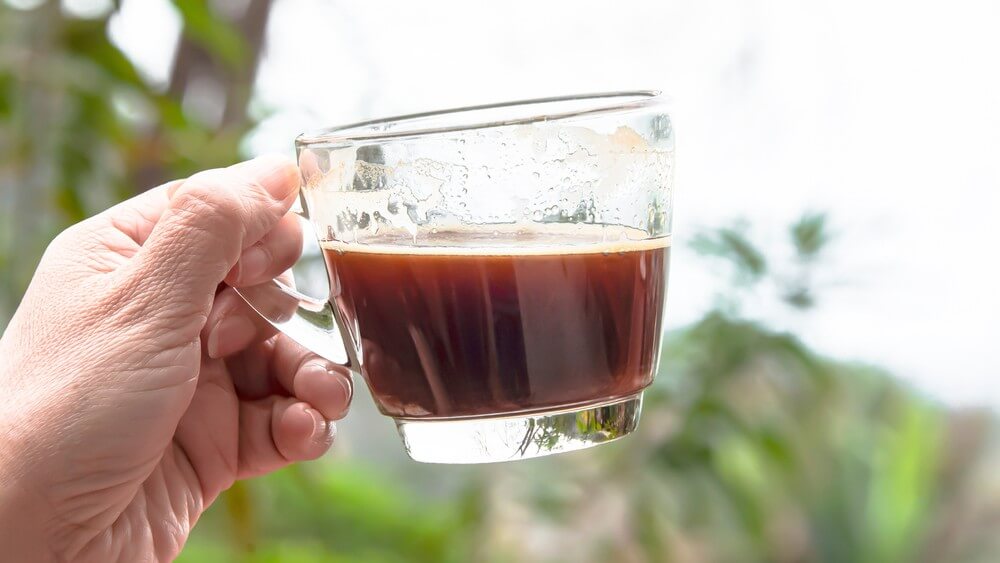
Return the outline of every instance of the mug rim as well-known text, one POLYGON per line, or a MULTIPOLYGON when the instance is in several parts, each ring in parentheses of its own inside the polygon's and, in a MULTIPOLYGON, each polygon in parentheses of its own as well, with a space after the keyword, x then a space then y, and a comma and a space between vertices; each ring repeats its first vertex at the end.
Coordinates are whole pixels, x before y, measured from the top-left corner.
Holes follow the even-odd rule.
POLYGON ((460 107, 394 116, 329 127, 303 133, 295 138, 296 148, 318 145, 348 146, 359 141, 383 141, 462 131, 562 120, 584 116, 608 114, 647 108, 665 104, 666 100, 659 90, 633 90, 548 97, 460 107), (405 124, 430 118, 508 108, 513 109, 524 108, 525 114, 505 119, 479 120, 473 118, 453 125, 443 126, 422 126, 418 123, 405 124), (543 112, 531 112, 530 107, 545 104, 560 104, 594 101, 594 103, 577 109, 543 112), (389 129, 394 124, 402 127, 389 129))

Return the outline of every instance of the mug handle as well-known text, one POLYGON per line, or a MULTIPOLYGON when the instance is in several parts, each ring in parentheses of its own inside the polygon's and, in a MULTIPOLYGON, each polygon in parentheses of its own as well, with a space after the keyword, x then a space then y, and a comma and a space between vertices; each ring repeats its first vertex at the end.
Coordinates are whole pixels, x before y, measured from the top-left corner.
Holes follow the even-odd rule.
MULTIPOLYGON (((299 344, 331 361, 348 368, 358 365, 351 344, 342 336, 346 334, 334 313, 328 296, 322 299, 305 295, 277 278, 263 284, 234 289, 255 311, 276 328, 299 344)), ((305 244, 299 263, 305 258, 317 259, 325 265, 322 254, 317 245, 305 244)), ((294 211, 300 222, 306 237, 315 234, 311 221, 302 212, 294 211)))

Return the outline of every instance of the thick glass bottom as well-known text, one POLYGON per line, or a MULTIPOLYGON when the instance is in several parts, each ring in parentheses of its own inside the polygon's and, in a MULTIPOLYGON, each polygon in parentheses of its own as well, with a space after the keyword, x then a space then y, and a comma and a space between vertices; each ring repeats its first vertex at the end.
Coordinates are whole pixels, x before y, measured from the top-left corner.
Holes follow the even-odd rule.
POLYGON ((629 434, 636 428, 640 416, 642 397, 641 393, 606 403, 557 411, 487 418, 442 420, 394 419, 408 454, 415 461, 429 463, 468 464, 519 460, 582 449, 610 442, 629 434))

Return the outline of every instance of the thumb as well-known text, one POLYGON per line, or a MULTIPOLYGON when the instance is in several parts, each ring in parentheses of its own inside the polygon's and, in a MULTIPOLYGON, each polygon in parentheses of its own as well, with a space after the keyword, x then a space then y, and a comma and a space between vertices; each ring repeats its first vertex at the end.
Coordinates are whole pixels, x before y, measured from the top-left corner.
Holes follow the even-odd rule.
POLYGON ((126 273, 134 282, 144 286, 139 293, 154 301, 144 304, 156 310, 169 310, 170 317, 175 319, 204 318, 208 313, 217 288, 243 251, 266 235, 288 211, 297 193, 299 174, 294 164, 284 157, 266 156, 225 168, 201 172, 167 189, 168 203, 148 238, 133 259, 134 272, 126 273))

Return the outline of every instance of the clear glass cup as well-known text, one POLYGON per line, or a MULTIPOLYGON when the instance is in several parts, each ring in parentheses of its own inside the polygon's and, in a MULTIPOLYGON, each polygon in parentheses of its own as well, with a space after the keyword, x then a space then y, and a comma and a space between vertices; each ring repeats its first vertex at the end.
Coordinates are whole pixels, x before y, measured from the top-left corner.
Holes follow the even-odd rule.
POLYGON ((303 180, 301 200, 307 225, 318 235, 319 251, 304 253, 303 260, 323 258, 329 274, 330 294, 317 300, 278 280, 240 292, 257 311, 301 344, 364 377, 379 409, 394 419, 410 458, 422 462, 473 463, 513 460, 575 450, 615 440, 632 432, 638 423, 643 393, 657 371, 671 237, 674 137, 670 119, 657 93, 641 91, 552 98, 474 107, 371 121, 304 134, 295 141, 303 180))

